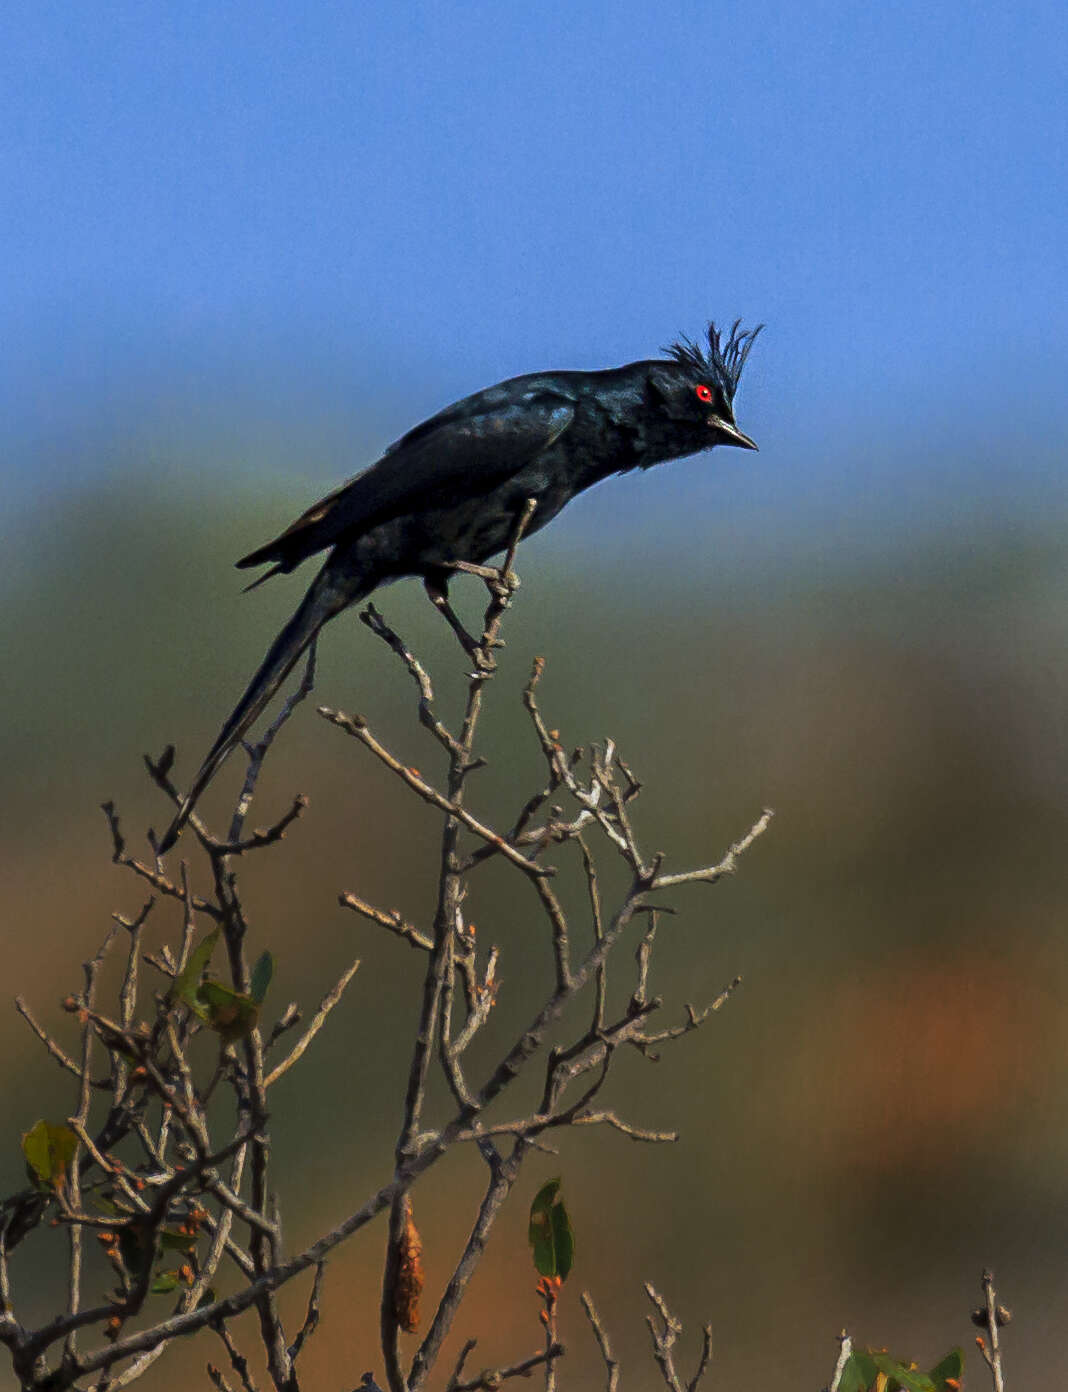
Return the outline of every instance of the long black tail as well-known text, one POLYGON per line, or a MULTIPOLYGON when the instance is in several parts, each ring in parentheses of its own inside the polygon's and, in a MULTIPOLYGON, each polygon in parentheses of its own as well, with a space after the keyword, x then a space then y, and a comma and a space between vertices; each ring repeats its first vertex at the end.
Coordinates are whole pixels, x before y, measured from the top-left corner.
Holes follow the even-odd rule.
POLYGON ((196 776, 173 821, 157 847, 161 855, 171 849, 180 835, 197 801, 224 761, 237 746, 325 623, 343 609, 369 595, 378 583, 378 577, 339 575, 328 560, 311 586, 293 616, 276 637, 238 704, 225 723, 196 776))

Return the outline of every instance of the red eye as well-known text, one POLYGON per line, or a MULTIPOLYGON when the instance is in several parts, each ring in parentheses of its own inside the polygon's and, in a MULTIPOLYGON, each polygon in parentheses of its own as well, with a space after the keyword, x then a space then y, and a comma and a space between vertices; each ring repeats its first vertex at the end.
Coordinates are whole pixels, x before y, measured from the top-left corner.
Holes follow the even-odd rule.
POLYGON ((703 402, 707 403, 712 401, 713 394, 709 386, 704 384, 700 384, 695 388, 697 397, 703 402))

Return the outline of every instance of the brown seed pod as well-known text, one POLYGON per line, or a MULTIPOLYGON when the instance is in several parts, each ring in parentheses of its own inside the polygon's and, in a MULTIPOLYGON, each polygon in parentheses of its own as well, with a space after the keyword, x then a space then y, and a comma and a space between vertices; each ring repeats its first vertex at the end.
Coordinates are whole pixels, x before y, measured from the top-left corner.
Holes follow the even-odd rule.
POLYGON ((424 1274, 422 1260, 422 1242, 409 1209, 403 1233, 398 1244, 397 1274, 394 1289, 394 1311, 399 1325, 406 1333, 414 1333, 418 1328, 420 1316, 419 1303, 424 1284, 424 1274))

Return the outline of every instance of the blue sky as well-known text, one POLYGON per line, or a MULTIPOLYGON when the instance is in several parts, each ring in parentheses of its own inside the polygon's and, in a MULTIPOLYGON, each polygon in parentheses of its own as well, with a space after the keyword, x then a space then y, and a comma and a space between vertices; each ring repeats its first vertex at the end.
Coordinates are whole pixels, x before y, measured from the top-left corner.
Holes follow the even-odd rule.
MULTIPOLYGON (((553 366, 601 366, 651 354, 679 331, 697 334, 708 316, 768 321, 739 400, 740 422, 761 441, 759 502, 793 507, 802 484, 847 499, 868 477, 925 474, 944 456, 947 493, 973 475, 976 487, 1068 504, 1058 465, 1067 433, 1068 282, 1068 28, 1062 4, 997 5, 700 3, 285 5, 19 4, 6 10, 0 134, 1 386, 8 495, 32 507, 107 454, 71 443, 102 428, 110 440, 143 433, 162 400, 185 418, 284 416, 294 444, 322 417, 369 422, 351 458, 309 487, 361 467, 376 447, 452 398, 517 372, 553 366)), ((255 434, 238 431, 234 467, 255 468, 255 434)), ((663 496, 677 505, 683 485, 677 472, 663 496)))

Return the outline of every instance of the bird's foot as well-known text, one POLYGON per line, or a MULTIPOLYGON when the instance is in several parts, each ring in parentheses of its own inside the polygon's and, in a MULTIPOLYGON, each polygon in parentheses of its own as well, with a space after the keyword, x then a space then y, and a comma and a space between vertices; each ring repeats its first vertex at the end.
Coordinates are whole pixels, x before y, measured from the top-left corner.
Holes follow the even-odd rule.
POLYGON ((447 563, 446 568, 451 571, 475 576, 482 579, 488 583, 499 577, 499 568, 484 566, 470 562, 456 561, 447 563))
POLYGON ((495 599, 506 605, 520 586, 520 578, 516 572, 510 569, 485 566, 467 562, 451 562, 448 567, 452 571, 471 575, 483 580, 495 599))

